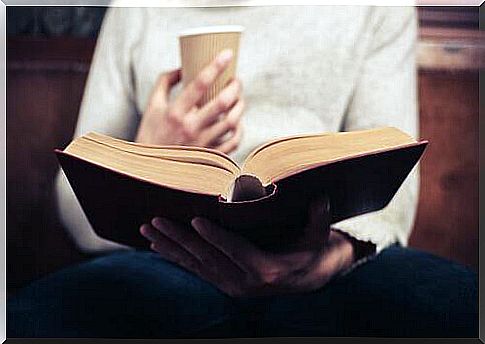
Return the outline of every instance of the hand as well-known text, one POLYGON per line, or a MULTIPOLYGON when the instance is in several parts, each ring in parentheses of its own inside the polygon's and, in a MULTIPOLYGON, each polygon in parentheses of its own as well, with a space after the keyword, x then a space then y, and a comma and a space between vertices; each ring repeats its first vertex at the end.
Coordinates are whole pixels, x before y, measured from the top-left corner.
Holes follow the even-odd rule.
POLYGON ((163 145, 188 145, 212 148, 228 153, 236 149, 241 139, 242 134, 241 117, 245 106, 242 96, 242 89, 241 82, 237 79, 233 80, 220 92, 216 98, 201 107, 197 106, 204 94, 228 66, 232 59, 232 50, 224 50, 214 60, 201 71, 197 77, 182 90, 180 95, 172 102, 168 100, 170 91, 181 79, 181 69, 165 73, 160 76, 151 96, 149 103, 143 115, 135 140, 136 142, 163 145))
POLYGON ((154 218, 150 224, 145 224, 140 227, 141 234, 151 241, 151 248, 164 258, 179 265, 211 283, 230 296, 252 296, 311 291, 319 288, 326 284, 334 275, 350 266, 354 260, 353 246, 345 236, 329 229, 329 217, 328 201, 320 199, 310 205, 308 223, 302 239, 294 250, 287 253, 272 253, 261 250, 243 238, 234 234, 203 218, 193 218, 192 228, 180 225, 166 219, 154 218))

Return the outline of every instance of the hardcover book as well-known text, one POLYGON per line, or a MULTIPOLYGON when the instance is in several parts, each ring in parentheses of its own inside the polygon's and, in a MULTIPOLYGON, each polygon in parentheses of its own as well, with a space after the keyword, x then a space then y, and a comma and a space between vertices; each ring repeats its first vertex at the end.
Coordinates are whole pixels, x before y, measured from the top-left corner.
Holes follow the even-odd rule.
POLYGON ((297 238, 306 224, 309 202, 319 194, 326 194, 330 200, 331 223, 384 208, 391 200, 407 176, 420 159, 427 144, 425 140, 417 140, 392 126, 367 130, 286 137, 271 141, 254 149, 240 166, 227 155, 215 150, 188 146, 160 146, 139 144, 91 132, 75 139, 63 150, 56 150, 57 157, 94 231, 101 237, 137 248, 148 248, 148 241, 139 234, 139 227, 157 215, 188 224, 195 215, 205 217, 267 249, 277 249, 289 244, 297 238))

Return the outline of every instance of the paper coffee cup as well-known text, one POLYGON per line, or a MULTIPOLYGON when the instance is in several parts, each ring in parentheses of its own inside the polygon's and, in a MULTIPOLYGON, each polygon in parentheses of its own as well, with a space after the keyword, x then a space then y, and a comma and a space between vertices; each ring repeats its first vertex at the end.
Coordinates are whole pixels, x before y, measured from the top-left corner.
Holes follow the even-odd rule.
POLYGON ((182 69, 182 79, 184 87, 194 79, 204 67, 208 65, 220 52, 226 49, 231 49, 234 55, 230 64, 224 72, 216 80, 210 89, 204 95, 197 105, 201 106, 213 99, 235 76, 240 42, 240 37, 244 29, 241 25, 222 25, 220 26, 210 26, 194 28, 184 31, 179 34, 179 39, 182 69))

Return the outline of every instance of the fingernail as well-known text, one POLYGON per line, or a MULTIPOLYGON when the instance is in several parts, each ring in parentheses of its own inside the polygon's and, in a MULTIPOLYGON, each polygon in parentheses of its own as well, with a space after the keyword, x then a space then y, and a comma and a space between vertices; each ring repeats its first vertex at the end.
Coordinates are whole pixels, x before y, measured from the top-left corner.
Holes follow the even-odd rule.
POLYGON ((191 224, 193 227, 197 227, 200 223, 200 218, 198 217, 196 217, 191 220, 191 224))
POLYGON ((200 233, 200 232, 204 230, 204 219, 200 217, 194 217, 191 222, 192 226, 196 231, 200 233))
POLYGON ((162 228, 164 224, 164 220, 163 219, 159 217, 156 217, 152 219, 151 223, 154 227, 158 229, 162 228))
POLYGON ((221 64, 225 64, 229 62, 232 59, 233 55, 233 51, 230 49, 226 49, 224 50, 218 54, 217 58, 217 62, 221 64))

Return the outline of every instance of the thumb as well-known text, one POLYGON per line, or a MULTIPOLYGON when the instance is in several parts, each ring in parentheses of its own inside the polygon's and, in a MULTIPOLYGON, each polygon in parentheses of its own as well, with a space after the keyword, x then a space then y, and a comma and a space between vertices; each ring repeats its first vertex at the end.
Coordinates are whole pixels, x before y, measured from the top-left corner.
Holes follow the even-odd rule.
POLYGON ((159 114, 159 109, 164 109, 167 105, 169 93, 171 89, 174 85, 180 81, 181 77, 181 70, 180 68, 160 74, 151 92, 150 99, 148 104, 145 110, 146 113, 153 114, 159 114))
POLYGON ((329 235, 330 227, 330 201, 327 195, 320 195, 310 203, 308 216, 308 220, 307 225, 305 229, 305 235, 309 242, 318 243, 323 243, 327 241, 329 235))
POLYGON ((167 97, 171 88, 181 80, 182 74, 181 69, 179 68, 161 74, 158 79, 157 84, 155 88, 157 93, 162 94, 166 97, 167 97))

